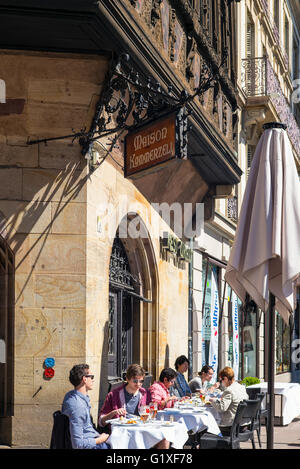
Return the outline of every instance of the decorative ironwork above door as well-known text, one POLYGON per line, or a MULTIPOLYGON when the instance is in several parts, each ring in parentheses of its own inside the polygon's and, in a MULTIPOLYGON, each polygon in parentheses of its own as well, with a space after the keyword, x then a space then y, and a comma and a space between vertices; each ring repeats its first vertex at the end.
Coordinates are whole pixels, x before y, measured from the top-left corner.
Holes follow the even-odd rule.
POLYGON ((130 290, 134 290, 134 285, 139 283, 137 279, 130 273, 130 269, 128 259, 123 245, 119 237, 117 236, 114 241, 110 260, 109 275, 109 280, 111 284, 117 287, 123 288, 130 290))
POLYGON ((122 54, 117 59, 113 59, 104 84, 89 131, 82 129, 69 135, 36 140, 28 140, 28 145, 68 138, 79 141, 82 155, 90 154, 93 143, 99 138, 112 136, 110 145, 107 151, 107 155, 111 152, 124 131, 128 131, 175 111, 182 109, 184 115, 182 119, 183 132, 187 133, 187 118, 191 111, 188 108, 188 104, 197 96, 201 95, 210 88, 214 86, 219 77, 219 73, 226 59, 225 56, 217 71, 213 71, 212 67, 207 67, 201 81, 193 94, 188 94, 186 90, 182 90, 179 97, 174 93, 171 86, 165 91, 159 82, 155 82, 151 77, 142 75, 133 67, 128 54, 122 54))

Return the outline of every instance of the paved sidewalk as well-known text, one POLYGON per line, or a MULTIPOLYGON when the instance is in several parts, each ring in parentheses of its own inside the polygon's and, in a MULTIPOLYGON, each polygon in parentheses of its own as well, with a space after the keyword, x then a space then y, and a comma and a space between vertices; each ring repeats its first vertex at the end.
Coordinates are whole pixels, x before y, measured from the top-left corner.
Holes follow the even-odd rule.
MULTIPOLYGON (((285 426, 274 426, 274 449, 300 449, 300 416, 293 420, 289 425, 285 426)), ((266 444, 267 440, 266 433, 266 427, 262 425, 261 432, 261 437, 262 449, 266 449, 266 444)), ((241 449, 247 449, 252 448, 251 442, 247 442, 245 443, 241 443, 241 449)), ((256 449, 260 449, 259 446, 257 437, 255 431, 255 441, 256 449)))

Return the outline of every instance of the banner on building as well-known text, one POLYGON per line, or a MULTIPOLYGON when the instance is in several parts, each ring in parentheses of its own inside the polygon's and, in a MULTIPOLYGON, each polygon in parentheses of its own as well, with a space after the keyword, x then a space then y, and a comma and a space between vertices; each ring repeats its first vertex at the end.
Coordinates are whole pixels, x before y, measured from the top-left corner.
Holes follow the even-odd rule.
POLYGON ((211 292, 211 334, 209 350, 209 365, 212 366, 214 373, 212 380, 213 383, 217 380, 218 362, 218 345, 219 323, 219 316, 220 312, 219 303, 219 296, 217 279, 217 275, 214 269, 212 269, 211 292))
POLYGON ((231 299, 232 303, 232 318, 233 348, 233 365, 232 367, 234 371, 234 375, 236 380, 240 379, 239 378, 239 323, 238 304, 238 300, 237 296, 233 290, 231 299))

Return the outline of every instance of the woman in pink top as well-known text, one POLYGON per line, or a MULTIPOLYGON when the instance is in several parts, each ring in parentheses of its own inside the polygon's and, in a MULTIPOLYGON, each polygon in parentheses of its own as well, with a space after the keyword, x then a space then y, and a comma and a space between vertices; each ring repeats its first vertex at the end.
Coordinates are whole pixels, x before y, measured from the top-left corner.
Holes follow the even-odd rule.
POLYGON ((167 407, 173 407, 174 401, 178 398, 175 396, 171 396, 169 390, 173 386, 175 382, 176 376, 176 371, 170 368, 166 368, 162 370, 158 381, 154 382, 150 388, 151 400, 153 402, 158 402, 158 409, 161 410, 167 407))

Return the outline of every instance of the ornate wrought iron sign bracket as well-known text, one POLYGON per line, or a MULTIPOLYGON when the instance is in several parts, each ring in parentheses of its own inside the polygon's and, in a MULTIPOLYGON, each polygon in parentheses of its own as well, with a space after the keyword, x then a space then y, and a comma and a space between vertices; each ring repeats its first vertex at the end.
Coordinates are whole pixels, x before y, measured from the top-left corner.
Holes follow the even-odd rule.
MULTIPOLYGON (((89 130, 83 129, 66 136, 54 137, 37 140, 27 140, 28 145, 69 138, 73 141, 78 140, 81 147, 81 153, 88 159, 92 159, 92 146, 95 141, 104 137, 109 137, 111 143, 104 158, 112 151, 118 140, 125 131, 129 132, 155 120, 171 113, 182 110, 182 119, 184 123, 182 131, 186 134, 188 129, 187 122, 187 117, 191 112, 188 108, 188 104, 197 96, 201 95, 216 83, 219 77, 219 71, 225 63, 225 57, 216 73, 207 67, 206 76, 192 95, 183 90, 178 98, 174 93, 170 85, 166 92, 158 82, 154 82, 151 77, 141 76, 130 64, 130 56, 123 53, 117 60, 113 59, 109 70, 98 102, 96 106, 95 114, 89 130)), ((187 143, 186 135, 184 135, 182 141, 187 143)))

